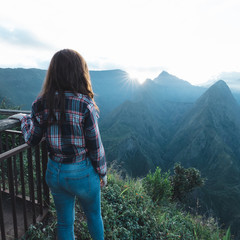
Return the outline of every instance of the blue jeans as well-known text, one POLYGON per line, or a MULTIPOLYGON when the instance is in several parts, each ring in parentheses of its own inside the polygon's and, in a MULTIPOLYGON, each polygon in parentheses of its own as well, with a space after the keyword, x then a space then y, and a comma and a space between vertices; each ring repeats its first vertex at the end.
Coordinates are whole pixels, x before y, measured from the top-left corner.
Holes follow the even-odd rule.
POLYGON ((58 240, 75 240, 74 233, 75 207, 75 197, 77 197, 86 215, 89 232, 94 240, 103 240, 104 236, 103 223, 101 215, 100 190, 100 180, 98 175, 91 164, 90 160, 85 160, 79 163, 65 164, 55 162, 49 159, 46 174, 46 181, 52 193, 57 213, 57 230, 58 240))

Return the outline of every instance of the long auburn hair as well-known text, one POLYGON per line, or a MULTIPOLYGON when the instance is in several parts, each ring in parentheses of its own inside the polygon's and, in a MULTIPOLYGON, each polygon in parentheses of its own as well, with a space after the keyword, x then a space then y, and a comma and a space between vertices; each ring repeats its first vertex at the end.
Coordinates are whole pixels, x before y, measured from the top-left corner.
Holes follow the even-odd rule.
POLYGON ((79 93, 89 96, 92 100, 96 110, 100 111, 94 100, 94 94, 92 88, 90 76, 87 64, 83 57, 76 51, 69 49, 64 49, 55 53, 51 60, 45 79, 40 95, 46 101, 46 105, 49 111, 48 122, 52 123, 57 122, 61 125, 65 119, 65 98, 64 91, 70 91, 76 95, 79 93), (60 111, 60 121, 57 121, 56 114, 56 110, 60 111))

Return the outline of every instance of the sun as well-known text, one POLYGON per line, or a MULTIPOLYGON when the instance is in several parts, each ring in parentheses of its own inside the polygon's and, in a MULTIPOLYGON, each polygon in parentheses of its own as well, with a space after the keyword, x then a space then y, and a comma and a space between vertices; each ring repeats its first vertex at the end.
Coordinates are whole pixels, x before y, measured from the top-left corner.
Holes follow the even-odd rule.
POLYGON ((148 75, 151 75, 147 72, 139 71, 127 70, 128 74, 129 74, 129 78, 133 80, 133 81, 137 81, 136 80, 141 84, 143 84, 145 80, 149 78, 150 76, 148 75))

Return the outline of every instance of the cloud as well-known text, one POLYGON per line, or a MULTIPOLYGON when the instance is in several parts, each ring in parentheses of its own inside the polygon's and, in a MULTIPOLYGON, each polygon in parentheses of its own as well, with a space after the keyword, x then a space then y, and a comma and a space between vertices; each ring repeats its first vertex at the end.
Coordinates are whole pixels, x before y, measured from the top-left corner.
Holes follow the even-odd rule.
POLYGON ((120 64, 115 63, 110 60, 106 58, 102 58, 100 57, 96 60, 90 60, 88 61, 87 59, 88 66, 90 70, 102 70, 119 69, 123 69, 124 67, 120 64))
POLYGON ((216 78, 217 79, 227 80, 230 83, 235 83, 237 80, 239 83, 240 79, 240 72, 223 72, 219 74, 216 78))
POLYGON ((48 69, 49 65, 51 59, 49 57, 49 60, 45 60, 41 61, 43 60, 39 60, 35 61, 37 62, 37 67, 41 69, 46 70, 48 69))
POLYGON ((1 40, 8 43, 9 44, 11 44, 19 46, 38 47, 43 48, 48 48, 51 47, 47 44, 39 40, 30 32, 26 30, 22 29, 9 29, 2 26, 0 26, 0 40, 1 40))

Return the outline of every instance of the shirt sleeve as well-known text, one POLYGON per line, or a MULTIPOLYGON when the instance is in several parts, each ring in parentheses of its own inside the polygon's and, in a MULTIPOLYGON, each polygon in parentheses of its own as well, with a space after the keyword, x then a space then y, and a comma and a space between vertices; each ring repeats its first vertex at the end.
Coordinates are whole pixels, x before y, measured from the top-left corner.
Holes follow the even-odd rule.
POLYGON ((32 111, 31 115, 27 115, 22 118, 21 121, 21 128, 23 135, 25 141, 28 145, 33 146, 37 145, 41 140, 43 136, 43 125, 40 117, 38 113, 37 115, 35 110, 36 106, 34 103, 32 107, 32 111))
POLYGON ((106 160, 104 148, 102 143, 98 125, 98 119, 97 121, 98 116, 94 106, 92 104, 88 105, 87 112, 85 118, 85 122, 84 126, 85 134, 86 146, 88 151, 88 155, 90 158, 92 162, 94 168, 95 168, 99 175, 101 177, 105 176, 107 171, 106 160))

